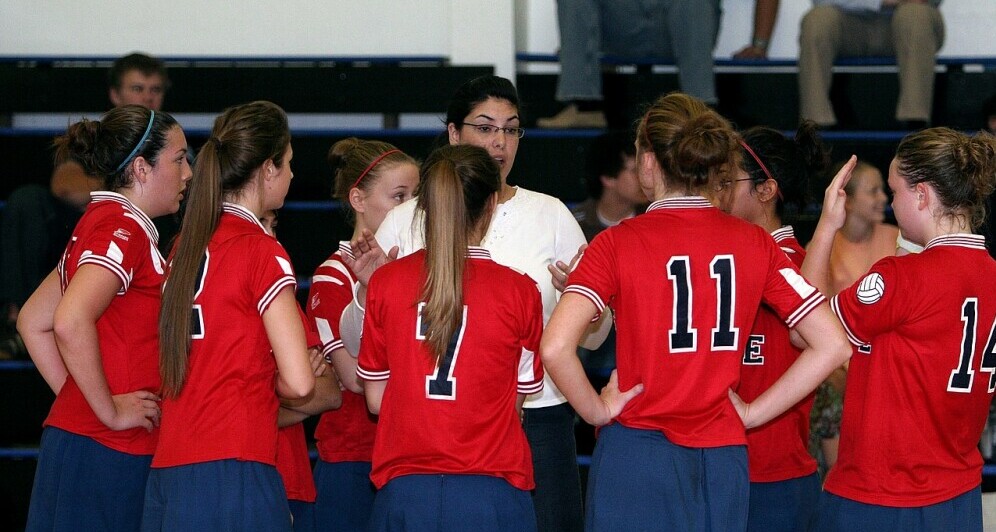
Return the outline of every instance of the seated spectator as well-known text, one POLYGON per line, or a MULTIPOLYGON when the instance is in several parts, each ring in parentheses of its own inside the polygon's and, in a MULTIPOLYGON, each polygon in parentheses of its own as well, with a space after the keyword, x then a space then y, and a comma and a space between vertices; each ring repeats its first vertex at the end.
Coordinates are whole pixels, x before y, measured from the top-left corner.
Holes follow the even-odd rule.
MULTIPOLYGON (((20 308, 45 277, 56 265, 74 228, 90 198, 90 193, 101 188, 101 179, 87 174, 79 164, 70 161, 56 166, 47 189, 38 185, 26 185, 14 190, 9 197, 0 219, 0 240, 2 247, 0 254, 0 301, 4 305, 5 315, 0 321, 0 358, 26 358, 27 354, 14 327, 20 308)), ((109 101, 116 107, 131 104, 141 105, 156 111, 160 110, 169 82, 164 64, 158 59, 138 53, 133 53, 115 60, 109 72, 109 101)))
POLYGON ((942 17, 937 7, 941 0, 814 0, 814 6, 804 17, 801 23, 799 69, 800 120, 812 120, 824 127, 837 125, 837 119, 829 99, 834 59, 841 56, 896 56, 899 71, 899 96, 895 116, 900 125, 912 129, 924 128, 931 120, 936 53, 943 43, 945 30, 942 17))
POLYGON ((618 0, 558 0, 558 23, 560 31, 560 57, 561 73, 558 79, 556 99, 568 105, 555 116, 538 120, 537 125, 542 128, 604 128, 607 124, 602 106, 603 99, 600 60, 602 53, 626 57, 652 57, 674 58, 677 65, 681 90, 712 105, 717 104, 712 54, 718 33, 721 10, 719 0, 618 0))

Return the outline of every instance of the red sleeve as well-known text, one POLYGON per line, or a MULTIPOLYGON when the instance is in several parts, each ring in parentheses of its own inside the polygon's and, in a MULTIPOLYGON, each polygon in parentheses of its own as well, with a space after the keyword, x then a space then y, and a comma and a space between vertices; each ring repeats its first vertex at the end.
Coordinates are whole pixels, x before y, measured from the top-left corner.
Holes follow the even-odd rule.
POLYGON ((618 290, 616 255, 613 251, 613 230, 607 230, 597 235, 581 257, 574 271, 570 273, 565 293, 576 293, 589 299, 597 307, 597 312, 593 320, 597 320, 607 304, 609 304, 618 290))
POLYGON ((823 302, 826 298, 802 276, 798 268, 771 239, 768 251, 770 256, 768 273, 763 294, 763 302, 790 327, 794 326, 823 302))
POLYGON ((122 284, 122 291, 127 292, 134 272, 140 262, 151 258, 151 245, 145 232, 137 222, 125 215, 111 218, 106 218, 94 228, 87 240, 74 244, 81 250, 78 265, 93 264, 105 268, 119 278, 122 284))
POLYGON ((308 314, 312 328, 316 330, 318 334, 322 351, 327 358, 337 349, 344 348, 341 338, 340 329, 340 320, 343 311, 353 299, 353 280, 345 266, 341 262, 330 259, 317 268, 313 277, 308 302, 308 314))
POLYGON ((268 237, 264 238, 260 237, 257 241, 257 245, 251 247, 252 251, 247 259, 251 283, 249 288, 257 305, 258 312, 262 316, 272 302, 284 288, 289 287, 296 290, 296 280, 291 262, 283 247, 274 239, 268 237))
POLYGON ((541 294, 538 286, 529 278, 531 288, 527 288, 527 297, 525 298, 521 315, 524 319, 521 341, 522 351, 520 358, 517 391, 522 394, 534 394, 539 392, 543 389, 544 379, 543 381, 544 372, 539 354, 539 346, 543 328, 543 314, 541 294))
POLYGON ((385 339, 382 327, 388 318, 385 314, 381 293, 382 279, 381 272, 375 272, 370 281, 368 287, 361 345, 357 363, 357 375, 361 378, 367 380, 388 380, 390 372, 385 345, 385 339))
POLYGON ((851 343, 859 347, 869 345, 875 336, 892 329, 907 320, 906 311, 912 306, 901 301, 902 294, 911 292, 900 288, 901 280, 898 274, 895 257, 887 257, 874 264, 869 272, 851 286, 842 291, 831 299, 831 308, 840 320, 851 343))

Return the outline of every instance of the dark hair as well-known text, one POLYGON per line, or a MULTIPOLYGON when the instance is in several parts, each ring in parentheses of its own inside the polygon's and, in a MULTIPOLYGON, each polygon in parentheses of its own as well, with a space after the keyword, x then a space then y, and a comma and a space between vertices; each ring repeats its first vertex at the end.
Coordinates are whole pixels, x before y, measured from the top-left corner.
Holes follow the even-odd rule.
POLYGON ((229 108, 215 120, 211 135, 198 154, 185 213, 181 226, 168 279, 164 286, 159 323, 160 343, 160 370, 164 395, 174 397, 179 394, 185 381, 190 344, 191 308, 197 276, 208 244, 220 220, 223 200, 241 192, 265 162, 270 161, 279 168, 291 140, 286 115, 281 108, 270 102, 258 101, 229 108))
POLYGON ((425 258, 426 280, 421 296, 425 304, 422 318, 427 327, 426 339, 433 357, 437 362, 445 353, 453 335, 461 323, 463 303, 462 295, 464 263, 471 234, 488 222, 490 200, 501 187, 500 169, 484 148, 467 145, 443 146, 432 152, 420 168, 421 180, 417 206, 424 213, 425 227, 425 258))
POLYGON ((418 165, 414 159, 387 142, 372 140, 363 140, 353 137, 337 141, 328 151, 327 160, 333 175, 332 197, 340 201, 349 221, 356 216, 349 201, 349 192, 354 186, 365 191, 380 178, 381 173, 400 164, 418 165), (376 160, 376 166, 371 166, 376 160))
POLYGON ((996 185, 996 137, 988 133, 981 132, 972 137, 948 128, 938 127, 916 132, 906 136, 899 144, 896 155, 898 173, 911 186, 920 183, 928 183, 935 190, 947 214, 955 216, 968 216, 968 222, 973 229, 977 229, 985 217, 985 201, 996 185))
POLYGON ((762 163, 777 183, 780 194, 776 203, 776 214, 782 215, 785 203, 795 205, 801 210, 808 203, 809 180, 824 172, 829 164, 829 150, 819 137, 817 124, 807 120, 802 123, 791 140, 775 129, 761 126, 753 127, 742 133, 742 140, 753 152, 753 156, 745 147, 741 154, 741 166, 755 185, 764 183, 769 177, 761 166, 762 163))
POLYGON ((131 162, 141 156, 151 165, 155 165, 161 152, 166 145, 168 132, 174 127, 180 127, 175 119, 167 113, 154 112, 140 105, 127 105, 110 110, 97 121, 83 120, 71 125, 65 134, 56 138, 54 142, 56 165, 71 161, 80 164, 86 173, 103 179, 104 189, 113 191, 126 187, 131 183, 133 175, 131 162))
POLYGON ((675 92, 661 97, 653 103, 638 124, 637 133, 637 143, 641 151, 652 151, 664 175, 664 180, 670 190, 682 191, 687 195, 701 193, 723 173, 728 171, 738 163, 740 151, 737 136, 728 121, 700 100, 686 94, 675 92))
POLYGON ((988 127, 988 118, 996 116, 996 93, 984 103, 983 108, 983 114, 982 114, 984 125, 983 123, 983 127, 988 127))
POLYGON ((497 76, 489 75, 475 78, 466 82, 457 89, 450 100, 445 120, 446 124, 453 124, 460 125, 477 105, 491 98, 505 100, 518 109, 519 105, 518 93, 510 80, 497 76))
POLYGON ((166 68, 163 62, 156 58, 140 53, 131 53, 115 60, 112 65, 108 73, 108 81, 109 87, 118 90, 121 88, 122 79, 126 73, 136 70, 147 76, 157 75, 162 78, 164 91, 168 89, 170 84, 166 68))
POLYGON ((615 131, 605 133, 596 137, 587 151, 585 171, 584 178, 588 196, 595 199, 600 199, 603 191, 601 176, 616 177, 624 169, 626 157, 635 157, 634 137, 632 132, 615 131))

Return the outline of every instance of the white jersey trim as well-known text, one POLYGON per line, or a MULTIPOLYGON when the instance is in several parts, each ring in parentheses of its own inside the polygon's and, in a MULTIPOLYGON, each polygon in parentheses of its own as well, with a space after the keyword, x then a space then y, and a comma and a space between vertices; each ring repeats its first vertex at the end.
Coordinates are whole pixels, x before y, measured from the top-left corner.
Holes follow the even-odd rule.
POLYGON ((92 264, 103 267, 115 275, 121 280, 123 293, 128 291, 132 277, 124 269, 121 264, 107 257, 91 253, 88 254, 84 253, 78 261, 77 266, 81 266, 85 264, 92 264))
POLYGON ((604 310, 606 305, 595 291, 587 287, 580 285, 569 285, 564 291, 564 293, 574 293, 585 297, 591 301, 595 306, 597 311, 592 321, 596 321, 604 310))
POLYGON ((107 191, 90 192, 91 201, 95 203, 107 201, 112 201, 121 204, 125 209, 125 216, 136 220, 146 233, 149 238, 153 243, 153 246, 158 246, 159 235, 157 230, 151 219, 148 215, 135 205, 126 197, 118 193, 107 191))
POLYGON ((856 347, 862 347, 869 344, 867 342, 863 341, 855 335, 849 326, 839 306, 839 294, 834 296, 830 300, 830 305, 831 311, 835 314, 842 325, 849 341, 856 347))
POLYGON ((358 366, 357 369, 357 376, 365 380, 375 381, 386 380, 390 377, 390 370, 378 371, 367 370, 363 368, 358 366))
POLYGON ((702 196, 685 196, 687 197, 668 198, 656 201, 650 204, 646 212, 661 209, 684 208, 713 208, 712 203, 702 196))
POLYGON ((962 233, 957 234, 941 235, 930 240, 927 244, 924 249, 928 249, 939 246, 955 246, 981 250, 985 251, 985 237, 981 235, 962 233))
POLYGON ((250 211, 246 207, 233 203, 225 202, 223 205, 223 212, 234 215, 252 223, 259 227, 261 231, 266 232, 259 219, 250 211))
POLYGON ((278 279, 264 294, 257 304, 258 312, 262 316, 268 307, 277 296, 282 289, 288 286, 292 287, 292 289, 296 289, 296 281, 293 276, 289 276, 285 275, 278 279))

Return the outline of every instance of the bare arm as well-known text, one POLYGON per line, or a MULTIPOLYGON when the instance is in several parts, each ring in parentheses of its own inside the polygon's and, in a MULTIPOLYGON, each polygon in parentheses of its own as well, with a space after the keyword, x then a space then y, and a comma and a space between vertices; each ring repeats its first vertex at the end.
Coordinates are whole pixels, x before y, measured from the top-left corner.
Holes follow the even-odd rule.
POLYGON ((365 381, 364 386, 364 393, 368 409, 373 415, 379 415, 384 392, 386 388, 388 380, 380 380, 376 381, 365 381))
POLYGON ((765 424, 797 403, 816 388, 831 372, 845 363, 850 358, 851 350, 840 323, 830 310, 828 305, 823 303, 799 322, 796 329, 808 345, 789 369, 767 390, 749 404, 744 403, 734 392, 730 392, 731 398, 747 429, 765 424))
POLYGON ((279 292, 262 316, 266 332, 276 361, 278 372, 276 387, 278 396, 289 399, 306 399, 312 394, 315 386, 315 378, 309 358, 305 335, 298 304, 294 297, 293 288, 285 287, 279 292))
POLYGON ((767 51, 772 35, 777 16, 779 5, 779 0, 755 0, 753 34, 752 43, 735 53, 734 57, 740 59, 762 59, 767 57, 767 51))
POLYGON ((58 348, 54 330, 55 311, 62 298, 62 294, 58 272, 54 269, 43 281, 23 306, 17 318, 17 329, 21 336, 36 367, 53 392, 58 395, 69 374, 58 348))
POLYGON ((640 383, 624 393, 619 390, 615 371, 600 395, 594 390, 587 378, 576 354, 576 347, 596 311, 594 305, 584 297, 573 293, 566 293, 562 297, 544 331, 540 348, 543 365, 557 386, 582 418, 591 425, 600 426, 608 423, 621 412, 626 403, 642 391, 643 387, 640 383))
POLYGON ((113 430, 124 430, 142 426, 150 431, 158 422, 159 416, 158 397, 150 391, 140 390, 112 396, 103 370, 102 359, 96 325, 97 321, 113 300, 122 285, 120 279, 116 275, 102 267, 91 264, 84 264, 78 269, 54 311, 54 329, 55 339, 67 369, 80 389, 88 404, 100 421, 113 430))
POLYGON ((354 393, 362 394, 364 387, 363 381, 359 379, 356 373, 357 365, 357 359, 345 349, 337 349, 332 352, 332 365, 339 380, 344 388, 354 393))
MULTIPOLYGON (((583 348, 593 350, 599 348, 608 336, 613 324, 611 309, 606 308, 596 322, 590 324, 582 335, 578 345, 583 348)), ((582 244, 578 249, 570 264, 566 264, 561 260, 547 266, 551 275, 551 282, 557 291, 562 293, 566 288, 569 274, 575 267, 589 244, 582 244)))
MULTIPOLYGON (((320 414, 326 411, 339 408, 342 403, 341 392, 335 376, 330 370, 321 353, 318 349, 310 348, 309 353, 313 373, 315 377, 315 389, 308 399, 303 400, 283 399, 281 407, 281 417, 286 416, 282 411, 287 410, 303 415, 300 421, 310 416, 320 414)), ((289 411, 286 417, 291 417, 289 411)), ((292 424, 298 421, 294 421, 287 424, 292 424)))

